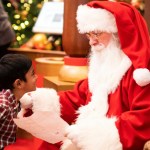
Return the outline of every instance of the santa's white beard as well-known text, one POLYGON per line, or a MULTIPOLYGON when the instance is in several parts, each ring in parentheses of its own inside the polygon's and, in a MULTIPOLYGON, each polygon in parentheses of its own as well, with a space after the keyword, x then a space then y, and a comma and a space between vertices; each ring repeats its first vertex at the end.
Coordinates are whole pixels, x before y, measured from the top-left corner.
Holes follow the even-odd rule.
POLYGON ((115 71, 119 66, 124 58, 127 57, 124 53, 120 48, 120 46, 116 40, 112 37, 111 41, 110 42, 107 47, 104 47, 103 50, 101 45, 99 50, 97 45, 95 48, 95 46, 91 47, 91 55, 90 53, 89 72, 88 76, 89 78, 89 85, 91 92, 95 89, 100 86, 105 86, 106 82, 110 80, 115 71))
POLYGON ((98 51, 99 52, 104 49, 105 49, 105 45, 101 43, 101 44, 94 46, 91 47, 91 48, 92 53, 94 51, 98 51))

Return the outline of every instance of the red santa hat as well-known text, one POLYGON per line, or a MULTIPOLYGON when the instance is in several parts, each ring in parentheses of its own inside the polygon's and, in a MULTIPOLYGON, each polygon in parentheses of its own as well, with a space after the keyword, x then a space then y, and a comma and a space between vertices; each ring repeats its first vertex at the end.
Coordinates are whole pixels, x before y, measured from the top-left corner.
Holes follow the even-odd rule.
POLYGON ((80 33, 86 33, 92 31, 103 31, 111 33, 117 33, 118 31, 118 35, 120 40, 121 48, 124 52, 130 59, 132 62, 133 66, 135 69, 133 73, 133 77, 137 84, 141 86, 144 86, 150 83, 150 71, 149 73, 150 65, 150 45, 149 34, 147 26, 145 21, 139 12, 132 6, 126 3, 121 2, 99 1, 92 1, 85 5, 81 5, 78 7, 77 14, 77 26, 80 33))

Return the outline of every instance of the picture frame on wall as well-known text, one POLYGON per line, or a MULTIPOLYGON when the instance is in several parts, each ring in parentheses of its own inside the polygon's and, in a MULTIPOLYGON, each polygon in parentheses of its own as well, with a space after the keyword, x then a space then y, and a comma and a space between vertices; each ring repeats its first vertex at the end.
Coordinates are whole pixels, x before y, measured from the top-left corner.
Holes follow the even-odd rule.
POLYGON ((53 34, 60 34, 60 36, 63 32, 63 22, 64 6, 64 2, 45 2, 40 12, 36 22, 32 29, 33 32, 37 32, 53 34))

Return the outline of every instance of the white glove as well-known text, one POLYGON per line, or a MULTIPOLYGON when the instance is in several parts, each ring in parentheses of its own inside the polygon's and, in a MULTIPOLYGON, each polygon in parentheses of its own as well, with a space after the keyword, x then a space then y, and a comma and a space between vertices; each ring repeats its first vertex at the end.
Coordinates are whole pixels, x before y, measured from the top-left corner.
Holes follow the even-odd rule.
POLYGON ((77 148, 77 147, 74 143, 73 144, 71 140, 67 139, 64 141, 63 140, 63 145, 61 146, 61 150, 79 150, 79 148, 77 148))
POLYGON ((67 138, 71 140, 80 150, 100 150, 98 149, 108 150, 112 149, 113 150, 122 150, 122 145, 120 142, 118 131, 115 125, 116 118, 111 118, 101 117, 103 118, 94 119, 96 118, 90 119, 85 119, 81 121, 76 124, 72 125, 67 128, 67 138))

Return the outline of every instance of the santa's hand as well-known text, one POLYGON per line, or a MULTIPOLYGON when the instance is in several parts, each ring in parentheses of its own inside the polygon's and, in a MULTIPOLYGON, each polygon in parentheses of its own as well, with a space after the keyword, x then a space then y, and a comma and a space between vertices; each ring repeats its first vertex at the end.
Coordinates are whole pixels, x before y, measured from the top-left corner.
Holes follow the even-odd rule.
POLYGON ((76 146, 80 148, 80 144, 78 144, 79 136, 80 133, 78 125, 71 125, 71 126, 67 128, 66 133, 67 138, 71 140, 75 145, 78 145, 76 146))
POLYGON ((79 130, 78 125, 72 125, 68 127, 67 127, 66 131, 66 135, 64 135, 68 138, 63 142, 63 147, 62 145, 61 150, 82 150, 82 146, 80 145, 79 141, 81 141, 79 135, 80 135, 80 131, 79 130))
POLYGON ((117 150, 121 150, 122 148, 122 144, 120 143, 119 134, 115 124, 116 119, 103 117, 102 118, 84 119, 76 124, 71 126, 67 128, 67 138, 71 140, 79 149, 79 150, 83 150, 100 149, 108 150, 110 149, 117 150))
POLYGON ((65 139, 63 142, 63 144, 60 149, 61 150, 82 150, 80 149, 70 140, 69 139, 65 139))

